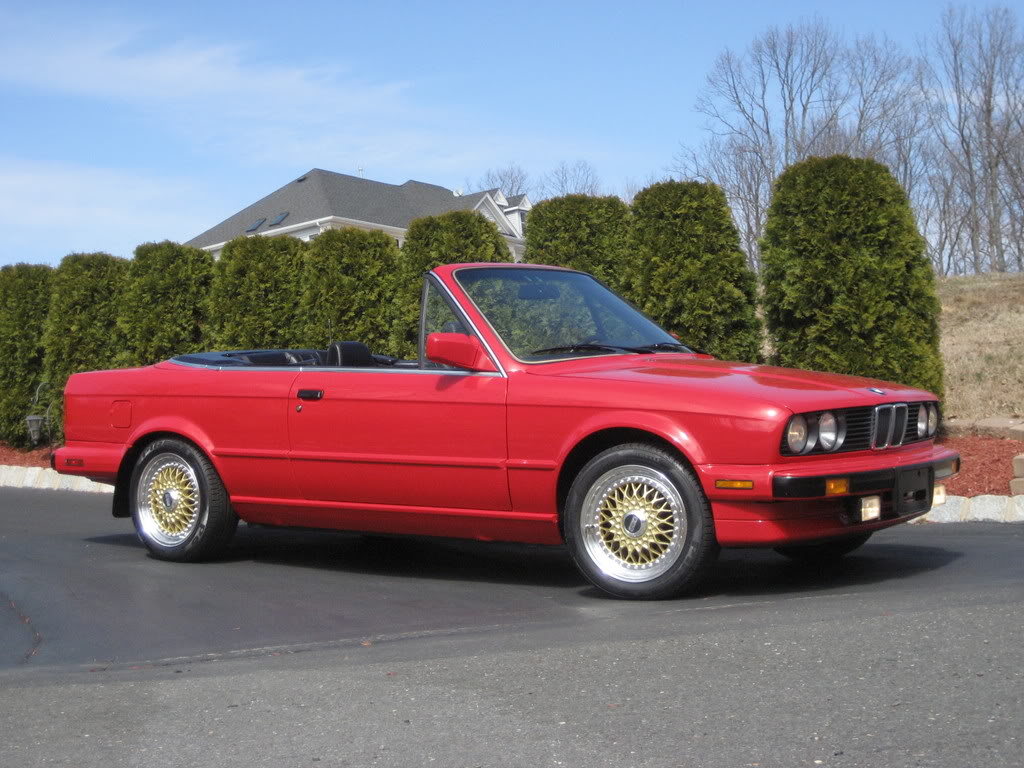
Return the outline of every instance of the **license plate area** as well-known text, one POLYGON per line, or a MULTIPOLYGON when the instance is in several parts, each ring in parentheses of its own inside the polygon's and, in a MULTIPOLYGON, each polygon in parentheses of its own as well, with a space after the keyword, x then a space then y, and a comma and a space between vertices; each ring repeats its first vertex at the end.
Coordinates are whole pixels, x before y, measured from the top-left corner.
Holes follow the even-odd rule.
POLYGON ((934 470, 931 466, 899 471, 895 488, 894 499, 896 514, 901 516, 929 510, 931 508, 934 485, 934 470))

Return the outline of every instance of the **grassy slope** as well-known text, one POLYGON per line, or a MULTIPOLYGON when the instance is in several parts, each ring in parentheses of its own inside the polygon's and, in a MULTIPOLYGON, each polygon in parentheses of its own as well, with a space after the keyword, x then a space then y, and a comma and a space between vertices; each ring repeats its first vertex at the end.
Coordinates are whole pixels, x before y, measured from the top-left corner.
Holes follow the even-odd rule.
POLYGON ((1024 417, 1024 275, 981 275, 939 279, 938 292, 942 304, 941 323, 942 336, 941 347, 945 363, 946 389, 945 416, 976 419, 992 416, 1024 417))

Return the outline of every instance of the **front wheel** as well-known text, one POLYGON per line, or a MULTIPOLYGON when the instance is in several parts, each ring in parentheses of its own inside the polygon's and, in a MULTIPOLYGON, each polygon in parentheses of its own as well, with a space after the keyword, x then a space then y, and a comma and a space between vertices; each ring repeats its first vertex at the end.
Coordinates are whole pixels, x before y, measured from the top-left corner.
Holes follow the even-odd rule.
POLYGON ((660 448, 644 444, 627 444, 607 449, 587 463, 573 482, 565 507, 564 528, 566 543, 577 566, 594 585, 614 596, 633 599, 665 599, 695 588, 707 574, 718 552, 710 506, 695 476, 675 456, 660 448))
POLYGON ((230 506, 227 493, 215 469, 205 455, 192 445, 178 439, 162 439, 153 442, 142 451, 133 470, 130 488, 131 514, 139 537, 154 557, 179 562, 196 561, 212 557, 222 551, 234 533, 239 520, 230 506))

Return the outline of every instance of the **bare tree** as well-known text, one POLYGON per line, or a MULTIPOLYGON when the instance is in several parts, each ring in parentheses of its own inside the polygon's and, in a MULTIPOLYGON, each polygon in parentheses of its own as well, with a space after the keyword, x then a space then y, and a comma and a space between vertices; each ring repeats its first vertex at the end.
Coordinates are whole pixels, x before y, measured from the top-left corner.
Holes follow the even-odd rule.
POLYGON ((651 173, 642 181, 638 181, 633 178, 627 178, 623 183, 622 190, 618 197, 628 205, 632 203, 637 194, 645 188, 657 183, 671 179, 668 175, 651 173))
POLYGON ((503 194, 507 197, 517 196, 523 194, 529 194, 531 187, 529 173, 517 163, 509 162, 505 166, 487 170, 480 178, 475 185, 466 185, 476 190, 500 189, 503 194))
POLYGON ((910 57, 889 40, 864 37, 847 44, 820 20, 765 31, 741 53, 725 50, 714 63, 696 106, 706 117, 710 136, 701 146, 681 148, 672 170, 682 176, 714 181, 725 187, 751 264, 759 266, 759 247, 772 185, 784 167, 812 155, 844 154, 873 158, 888 165, 909 195, 937 270, 944 273, 1024 267, 1024 46, 1013 12, 1001 6, 980 11, 949 8, 941 18, 940 29, 919 57, 910 57))
POLYGON ((595 168, 583 159, 570 163, 563 161, 554 169, 545 174, 539 188, 539 198, 545 198, 576 194, 596 195, 600 194, 600 182, 595 168))

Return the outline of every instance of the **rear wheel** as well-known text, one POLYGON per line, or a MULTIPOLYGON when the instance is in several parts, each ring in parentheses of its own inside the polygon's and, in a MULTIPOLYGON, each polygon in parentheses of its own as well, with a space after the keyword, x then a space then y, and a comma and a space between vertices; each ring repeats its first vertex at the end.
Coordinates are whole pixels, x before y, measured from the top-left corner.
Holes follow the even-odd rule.
POLYGON ((718 553, 710 507, 695 476, 675 456, 660 448, 644 444, 627 444, 607 449, 587 463, 573 482, 566 504, 564 524, 565 540, 577 566, 594 585, 614 596, 635 599, 665 599, 694 588, 706 575, 718 553))
POLYGON ((152 443, 143 450, 133 470, 130 487, 130 502, 133 521, 140 539, 156 558, 174 561, 196 561, 215 556, 224 549, 236 529, 238 519, 231 508, 226 491, 216 471, 205 455, 189 443, 175 439, 161 439, 152 443))
POLYGON ((801 562, 817 564, 826 564, 837 560, 864 545, 871 538, 871 533, 865 533, 836 540, 813 544, 793 545, 776 547, 775 551, 784 556, 801 562))

